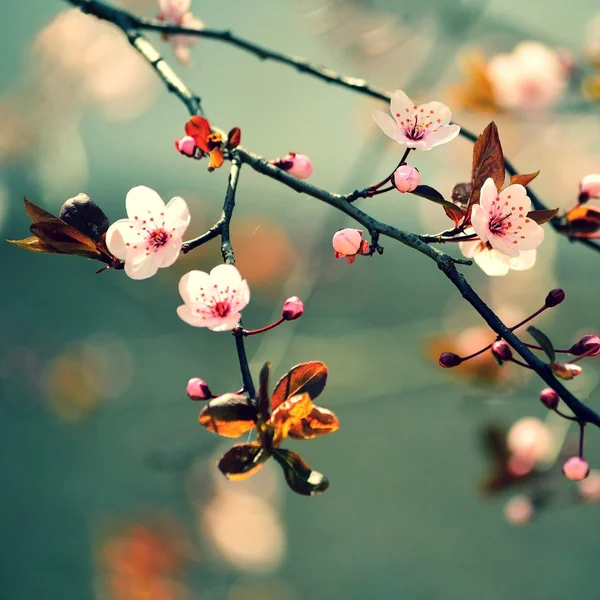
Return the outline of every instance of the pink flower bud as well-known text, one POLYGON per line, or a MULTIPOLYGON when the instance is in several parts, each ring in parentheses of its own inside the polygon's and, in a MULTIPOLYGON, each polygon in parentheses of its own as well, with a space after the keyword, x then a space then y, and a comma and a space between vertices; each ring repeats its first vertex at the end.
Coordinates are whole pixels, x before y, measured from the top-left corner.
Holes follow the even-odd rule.
POLYGON ((563 302, 565 298, 565 293, 563 289, 558 288, 550 291, 547 296, 545 300, 545 305, 548 307, 553 307, 558 305, 563 302))
POLYGON ((587 502, 595 502, 600 501, 600 471, 592 470, 587 478, 578 483, 578 491, 583 500, 587 502))
POLYGON ((591 198, 600 198, 600 174, 591 174, 582 178, 580 182, 580 193, 579 202, 581 203, 585 202, 591 198))
POLYGON ((444 368, 451 368, 459 365, 462 361, 461 357, 451 352, 445 352, 440 355, 438 362, 440 366, 444 368))
POLYGON ((312 173, 313 169, 311 161, 309 157, 303 154, 291 152, 285 156, 271 161, 272 164, 286 171, 290 174, 300 179, 308 178, 312 173))
POLYGON ((304 310, 304 305, 300 298, 296 296, 287 299, 283 306, 282 313, 282 317, 286 320, 294 320, 298 318, 303 314, 304 310))
POLYGON ((548 409, 553 410, 557 408, 559 403, 559 397, 557 393, 551 388, 544 388, 540 394, 540 400, 548 409))
POLYGON ((495 358, 501 362, 508 361, 512 359, 512 352, 510 348, 506 342, 502 340, 497 340, 499 341, 494 342, 491 349, 493 354, 495 358))
POLYGON ((556 376, 566 380, 570 380, 577 376, 582 372, 582 368, 578 365, 567 363, 563 364, 554 361, 551 365, 553 371, 556 376))
POLYGON ((534 507, 530 499, 526 496, 522 495, 518 495, 510 499, 506 504, 504 508, 505 519, 512 525, 521 526, 530 522, 534 514, 534 507))
POLYGON ((357 254, 367 254, 369 250, 369 245, 367 241, 362 239, 363 234, 362 230, 347 228, 338 230, 333 237, 332 242, 334 250, 334 255, 336 259, 345 257, 348 263, 353 263, 357 254))
POLYGON ((206 400, 210 399, 214 397, 209 388, 207 383, 203 380, 199 378, 193 378, 189 380, 186 388, 186 392, 190 398, 195 401, 202 400, 206 400))
POLYGON ((405 164, 396 169, 392 177, 393 184, 400 193, 411 192, 420 184, 420 176, 419 172, 415 167, 405 164))
POLYGON ((580 457, 575 456, 568 459, 564 464, 562 470, 565 476, 572 481, 580 481, 587 478, 590 472, 589 465, 587 461, 580 457))
POLYGON ((586 354, 589 356, 595 356, 600 354, 600 338, 595 335, 587 335, 583 337, 569 349, 570 353, 576 356, 580 356, 586 354))
POLYGON ((182 154, 191 157, 195 157, 197 149, 196 141, 190 136, 185 136, 178 140, 175 141, 175 146, 178 151, 182 154))

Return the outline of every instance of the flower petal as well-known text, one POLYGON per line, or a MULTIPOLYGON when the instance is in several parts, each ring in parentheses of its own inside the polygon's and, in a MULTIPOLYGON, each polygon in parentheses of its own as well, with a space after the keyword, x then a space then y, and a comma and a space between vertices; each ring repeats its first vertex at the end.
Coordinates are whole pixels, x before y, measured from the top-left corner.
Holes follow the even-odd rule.
POLYGON ((507 202, 512 211, 513 206, 518 209, 520 213, 527 214, 531 209, 531 202, 527 194, 526 188, 519 184, 513 184, 508 186, 499 193, 499 197, 503 204, 507 202))
POLYGON ((129 219, 134 220, 145 219, 149 216, 157 216, 166 209, 163 201, 157 192, 146 186, 138 186, 131 189, 126 196, 126 209, 129 219))
POLYGON ((400 118, 404 119, 406 114, 414 112, 414 103, 403 90, 397 90, 392 93, 390 104, 390 109, 391 113, 394 118, 400 118), (395 116, 400 114, 400 117, 395 116))
POLYGON ((246 280, 243 280, 239 285, 237 289, 237 294, 236 298, 232 301, 232 310, 239 312, 246 307, 250 300, 250 292, 248 284, 246 280))
POLYGON ((203 314, 196 313, 191 307, 186 304, 180 305, 177 309, 177 313, 180 318, 185 322, 190 325, 196 327, 205 327, 210 320, 206 318, 203 314))
POLYGON ((429 150, 433 147, 447 143, 457 137, 460 131, 460 126, 456 125, 446 125, 428 135, 423 141, 426 141, 429 150))
POLYGON ((488 177, 483 184, 480 191, 480 201, 479 203, 485 213, 489 214, 492 210, 492 205, 495 201, 498 196, 498 192, 494 180, 490 177, 488 177))
POLYGON ((472 209, 471 219, 471 223, 475 232, 483 242, 487 242, 490 236, 489 229, 489 220, 488 215, 480 205, 474 205, 472 209))
POLYGON ((187 273, 181 278, 178 286, 179 292, 183 300, 187 304, 193 304, 201 302, 200 296, 201 290, 210 286, 211 282, 211 278, 209 274, 202 271, 195 270, 187 273))
POLYGON ((449 108, 441 102, 433 101, 419 106, 417 114, 422 112, 425 116, 425 122, 431 122, 433 127, 435 124, 435 130, 442 128, 450 123, 452 114, 449 108))
POLYGON ((521 234, 523 239, 518 239, 517 247, 522 251, 527 251, 536 249, 543 241, 545 236, 545 230, 531 219, 527 219, 529 223, 525 222, 522 227, 521 234))
POLYGON ((509 265, 510 257, 495 250, 487 248, 479 253, 474 257, 474 260, 479 267, 489 276, 502 276, 507 274, 509 270, 509 265))
POLYGON ((230 331, 234 329, 238 324, 241 318, 241 314, 237 312, 228 314, 226 317, 220 318, 215 318, 208 322, 206 326, 210 330, 218 332, 223 331, 230 331))
POLYGON ((108 249, 115 257, 124 261, 130 249, 126 245, 126 237, 130 229, 130 221, 127 219, 121 219, 112 224, 106 233, 106 237, 105 241, 108 249))
POLYGON ((165 215, 164 220, 164 228, 175 237, 182 237, 189 224, 191 219, 188 206, 185 200, 180 197, 174 197, 169 201, 164 210, 165 215))
POLYGON ((181 249, 181 239, 176 238, 171 240, 161 248, 156 254, 159 268, 165 268, 171 266, 178 259, 181 249))
POLYGON ((158 261, 155 253, 146 254, 144 247, 130 250, 126 260, 124 269, 126 273, 130 278, 138 280, 146 279, 155 275, 158 270, 158 261))
POLYGON ((219 264, 210 271, 210 276, 214 283, 217 283, 220 288, 224 288, 228 287, 231 289, 237 288, 240 284, 242 280, 242 277, 238 270, 234 265, 228 264, 219 264))
POLYGON ((393 118, 388 114, 380 110, 375 109, 371 112, 376 123, 387 136, 394 139, 394 134, 397 130, 397 125, 393 118))
POLYGON ((504 237, 496 235, 490 235, 488 240, 491 246, 496 250, 501 253, 511 257, 515 257, 519 255, 520 252, 516 245, 513 244, 504 237))
POLYGON ((509 263, 509 267, 514 270, 519 271, 527 270, 534 266, 537 256, 537 250, 525 250, 521 251, 518 257, 510 258, 509 263))

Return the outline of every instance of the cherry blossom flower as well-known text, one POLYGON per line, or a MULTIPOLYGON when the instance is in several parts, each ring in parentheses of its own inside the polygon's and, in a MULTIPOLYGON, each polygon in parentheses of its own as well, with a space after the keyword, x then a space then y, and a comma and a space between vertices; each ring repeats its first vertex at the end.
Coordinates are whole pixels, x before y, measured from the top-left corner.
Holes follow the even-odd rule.
POLYGON ((166 206, 157 192, 145 186, 139 186, 130 190, 126 198, 126 209, 128 218, 116 221, 106 232, 106 244, 112 254, 125 262, 125 273, 133 279, 145 279, 155 275, 158 269, 171 266, 179 256, 184 234, 190 222, 190 216, 187 204, 181 197, 174 197, 166 206))
POLYGON ((568 72, 559 53, 541 43, 533 41, 527 41, 519 43, 510 54, 501 54, 494 57, 489 61, 487 72, 492 86, 494 99, 501 108, 527 110, 545 108, 553 105, 559 100, 567 85, 568 72))
POLYGON ((250 291, 246 280, 242 280, 240 273, 233 265, 223 264, 212 269, 210 274, 200 271, 192 271, 183 276, 179 283, 179 291, 184 303, 177 308, 177 313, 181 319, 190 325, 197 327, 205 327, 214 331, 229 331, 236 327, 241 317, 241 311, 248 303, 250 299, 250 291))
POLYGON ((362 239, 363 232, 360 230, 349 228, 337 230, 333 237, 332 242, 334 250, 334 255, 336 259, 345 258, 350 265, 354 262, 357 254, 364 255, 369 253, 369 243, 362 239))
MULTIPOLYGON (((160 10, 157 19, 165 22, 169 24, 191 29, 203 29, 205 24, 191 13, 191 0, 159 0, 160 10)), ((187 35, 164 35, 162 39, 171 41, 174 53, 177 59, 186 66, 190 66, 190 48, 198 41, 198 37, 187 35)))
POLYGON ((448 142, 455 138, 461 129, 458 125, 450 124, 451 112, 448 107, 441 103, 435 101, 417 106, 402 90, 396 90, 391 96, 391 116, 380 110, 373 110, 373 117, 375 121, 385 134, 397 142, 410 148, 421 150, 429 150, 434 147, 448 142))
MULTIPOLYGON (((511 270, 522 271, 530 269, 535 264, 536 260, 537 250, 527 250, 521 251, 517 257, 511 257, 492 248, 489 242, 483 242, 480 240, 472 240, 458 243, 461 251, 466 258, 472 258, 479 267, 489 276, 504 276, 511 270)), ((474 229, 469 228, 465 230, 465 235, 469 235, 474 233, 474 229)))
POLYGON ((510 185, 499 193, 493 180, 488 177, 481 188, 480 203, 473 207, 471 221, 474 230, 482 242, 488 242, 494 250, 511 257, 519 257, 522 251, 534 250, 541 244, 544 238, 544 231, 541 226, 526 216, 531 207, 531 203, 524 187, 518 184, 510 185))

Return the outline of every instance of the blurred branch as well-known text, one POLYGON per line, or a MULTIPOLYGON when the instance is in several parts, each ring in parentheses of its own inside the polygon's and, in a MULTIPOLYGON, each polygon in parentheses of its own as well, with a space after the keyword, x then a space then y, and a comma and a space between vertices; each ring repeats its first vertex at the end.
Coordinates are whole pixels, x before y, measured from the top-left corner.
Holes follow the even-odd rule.
MULTIPOLYGON (((588 422, 600 427, 600 416, 580 401, 554 377, 551 367, 544 363, 533 354, 480 298, 456 268, 456 264, 471 264, 470 261, 454 258, 428 245, 417 234, 405 232, 376 220, 350 203, 363 195, 364 190, 345 195, 336 194, 309 184, 292 176, 257 155, 239 147, 232 155, 232 164, 224 208, 224 214, 218 223, 200 238, 203 243, 227 230, 233 208, 240 163, 246 163, 256 171, 273 179, 300 193, 305 193, 334 207, 365 226, 374 238, 379 234, 395 239, 432 259, 497 335, 506 340, 547 385, 554 389, 581 422, 588 422)), ((253 53, 262 58, 270 58, 298 68, 319 78, 380 99, 389 100, 389 95, 370 87, 363 81, 340 76, 322 67, 314 67, 303 61, 278 53, 269 51, 233 36, 230 32, 199 31, 167 26, 137 18, 125 12, 108 6, 96 0, 66 0, 88 12, 113 23, 122 29, 138 52, 150 63, 169 90, 177 95, 187 107, 191 115, 197 114, 199 107, 198 97, 193 94, 149 42, 135 28, 143 28, 170 33, 202 35, 228 41, 253 53)), ((246 392, 253 390, 243 343, 243 336, 234 332, 246 392)), ((474 141, 478 138, 471 132, 461 129, 462 136, 474 141)), ((533 203, 535 197, 538 206, 543 206, 537 197, 531 194, 533 203)), ((506 170, 515 170, 509 162, 506 170)))

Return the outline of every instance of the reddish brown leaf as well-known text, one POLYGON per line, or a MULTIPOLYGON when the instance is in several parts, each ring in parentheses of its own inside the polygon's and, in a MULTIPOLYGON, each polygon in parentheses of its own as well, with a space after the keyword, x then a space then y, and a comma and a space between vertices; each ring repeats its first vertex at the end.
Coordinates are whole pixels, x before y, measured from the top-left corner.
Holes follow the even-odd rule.
POLYGON ((454 223, 456 227, 460 224, 465 214, 458 206, 451 204, 453 205, 444 205, 444 210, 446 214, 454 223))
POLYGON ((6 240, 7 242, 12 244, 16 246, 29 251, 47 253, 63 253, 40 240, 37 236, 32 236, 21 240, 6 240))
POLYGON ((518 174, 512 175, 510 180, 510 184, 519 184, 526 187, 539 175, 540 171, 538 170, 537 172, 528 174, 518 174))
POLYGON ((317 361, 298 364, 279 380, 275 387, 271 400, 272 409, 276 409, 286 399, 298 394, 304 393, 308 393, 313 400, 322 392, 326 384, 327 376, 327 368, 324 363, 317 361))
POLYGON ((33 223, 39 223, 56 220, 57 217, 46 211, 32 202, 25 198, 24 197, 25 210, 28 215, 33 223))
POLYGON ((558 208, 554 209, 546 209, 530 211, 526 216, 541 225, 546 223, 553 219, 558 214, 559 210, 558 208))
POLYGON ((329 481, 323 474, 312 470, 302 458, 297 454, 288 450, 278 449, 274 451, 273 456, 283 469, 285 478, 288 485, 292 490, 299 494, 307 496, 313 496, 323 492, 329 487, 329 481))
POLYGON ((471 183, 471 193, 469 206, 479 203, 480 192, 483 184, 486 180, 491 177, 496 185, 497 189, 501 188, 504 182, 505 176, 505 169, 502 149, 497 128, 494 122, 491 122, 485 129, 474 144, 473 155, 471 183))
POLYGON ((312 409, 309 414, 298 422, 293 423, 289 429, 288 433, 289 437, 296 439, 311 439, 318 436, 334 432, 339 429, 339 421, 333 412, 321 407, 313 405, 312 409))
POLYGON ((213 399, 203 408, 198 418, 199 422, 208 430, 225 437, 237 438, 254 428, 257 414, 256 409, 251 400, 244 396, 229 393, 213 399))
POLYGON ((208 120, 200 116, 192 116, 186 124, 185 129, 186 135, 194 138, 198 147, 204 152, 209 153, 210 151, 207 141, 211 133, 211 128, 208 120))
POLYGON ((208 169, 210 172, 217 168, 221 167, 224 161, 224 156, 220 148, 214 148, 210 153, 210 159, 208 169))
POLYGON ((241 131, 239 127, 233 127, 228 134, 227 148, 231 149, 236 148, 241 142, 241 131))
POLYGON ((237 481, 245 479, 256 473, 263 465, 265 461, 269 458, 269 454, 262 447, 258 442, 251 442, 253 443, 236 445, 226 452, 220 460, 218 466, 227 479, 237 481))
POLYGON ((591 234, 597 232, 600 228, 600 209, 595 208, 587 205, 581 205, 576 207, 567 213, 566 217, 569 224, 568 231, 573 234, 591 234))
POLYGON ((42 241, 63 253, 70 254, 74 254, 90 258, 99 258, 100 252, 94 240, 59 219, 55 218, 53 221, 41 222, 31 225, 30 230, 42 241))
POLYGON ((275 431, 273 442, 274 446, 279 446, 284 439, 286 438, 291 427, 296 424, 300 425, 300 421, 309 415, 313 406, 311 398, 308 393, 302 393, 289 398, 280 404, 273 412, 270 421, 275 431))

